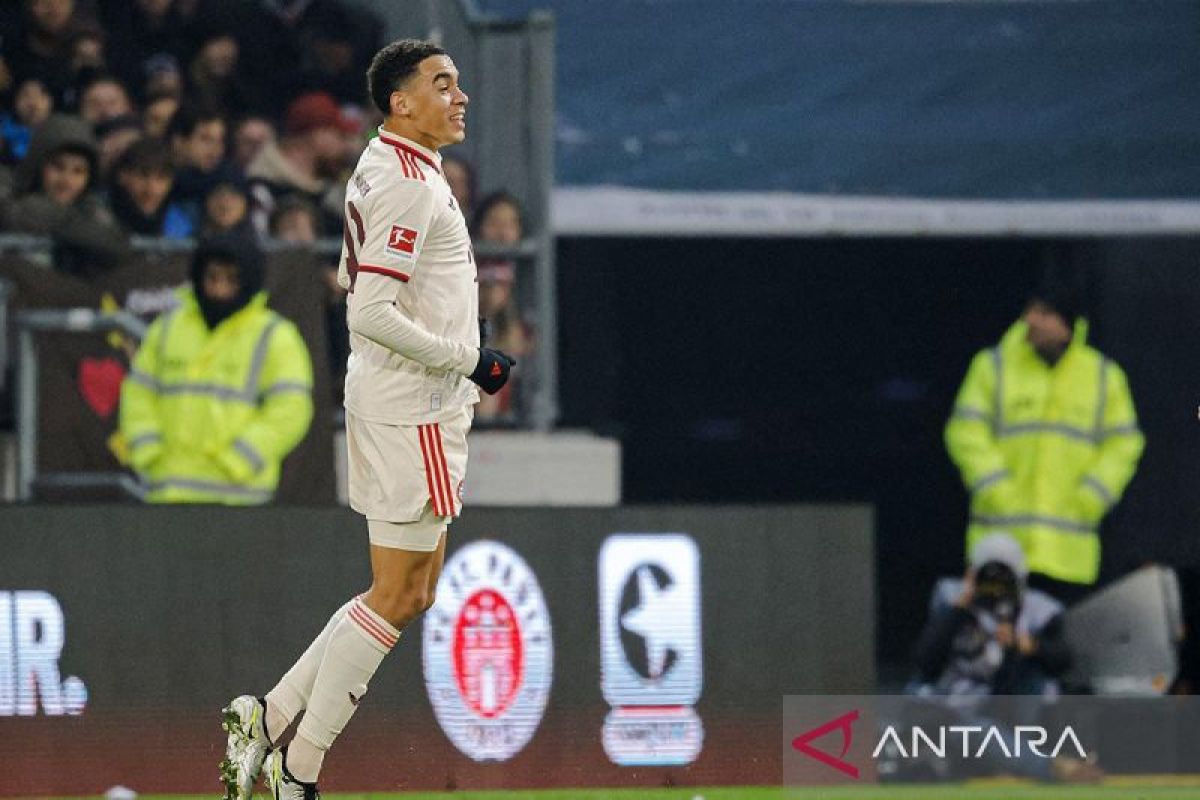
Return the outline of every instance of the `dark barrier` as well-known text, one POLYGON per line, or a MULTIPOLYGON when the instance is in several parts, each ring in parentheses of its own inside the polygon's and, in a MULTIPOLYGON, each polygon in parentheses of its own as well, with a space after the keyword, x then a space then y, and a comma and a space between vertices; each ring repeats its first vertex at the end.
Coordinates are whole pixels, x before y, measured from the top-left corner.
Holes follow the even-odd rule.
MULTIPOLYGON (((40 360, 40 406, 38 462, 40 472, 114 472, 120 469, 111 438, 117 426, 120 384, 137 344, 115 333, 107 336, 53 333, 38 336, 40 360)), ((306 341, 313 362, 315 417, 307 436, 285 461, 278 496, 279 501, 306 504, 335 501, 334 477, 330 464, 332 433, 328 424, 332 402, 324 301, 327 292, 314 254, 298 249, 272 253, 267 264, 267 285, 271 307, 293 321, 306 341)), ((175 289, 188 281, 189 253, 164 254, 139 254, 120 267, 88 279, 62 274, 16 257, 0 260, 0 277, 14 284, 13 310, 48 308, 85 308, 129 311, 148 321, 175 304, 175 289)))
MULTIPOLYGON (((1190 500, 1200 479, 1196 409, 1200 399, 1200 280, 1200 236, 1077 239, 979 238, 670 239, 590 238, 558 240, 561 363, 590 365, 561 372, 562 424, 618 432, 622 441, 622 497, 633 503, 704 502, 732 503, 861 501, 877 511, 879 653, 895 670, 895 689, 911 674, 910 652, 924 621, 930 590, 939 576, 962 574, 967 506, 962 480, 946 454, 942 432, 971 357, 996 343, 1020 313, 1048 254, 1066 246, 1091 277, 1091 340, 1125 369, 1148 445, 1124 499, 1103 525, 1102 583, 1149 562, 1200 569, 1200 504, 1190 500), (703 340, 705 370, 680 355, 679 331, 695 331, 703 340), (770 360, 750 355, 778 341, 786 357, 770 360), (704 276, 723 276, 718 298, 704 276)), ((1193 685, 1200 685, 1200 643, 1196 652, 1193 685)))
MULTIPOLYGON (((803 693, 860 693, 873 688, 874 588, 872 514, 866 507, 648 507, 598 510, 472 509, 455 525, 435 608, 407 632, 371 684, 370 695, 329 757, 324 784, 330 790, 613 785, 777 784, 781 780, 779 743, 782 696, 803 693)), ((267 691, 340 605, 367 585, 365 528, 359 517, 340 510, 95 507, 0 508, 0 795, 93 794, 120 783, 144 792, 214 791, 223 744, 218 710, 233 694, 267 691)))

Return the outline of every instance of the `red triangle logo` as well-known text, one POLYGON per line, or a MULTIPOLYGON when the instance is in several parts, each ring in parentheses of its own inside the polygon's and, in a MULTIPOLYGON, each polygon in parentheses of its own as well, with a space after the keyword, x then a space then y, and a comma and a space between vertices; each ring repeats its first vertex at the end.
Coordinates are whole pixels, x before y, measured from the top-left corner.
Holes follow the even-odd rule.
POLYGON ((498 377, 502 374, 502 370, 499 363, 493 363, 490 372, 491 377, 498 377))
POLYGON ((854 779, 859 779, 859 768, 843 760, 851 746, 853 733, 852 724, 859 719, 859 711, 854 710, 810 730, 793 739, 791 747, 807 756, 841 772, 854 779), (840 730, 842 735, 842 746, 840 755, 836 757, 813 747, 810 743, 836 730, 840 730))

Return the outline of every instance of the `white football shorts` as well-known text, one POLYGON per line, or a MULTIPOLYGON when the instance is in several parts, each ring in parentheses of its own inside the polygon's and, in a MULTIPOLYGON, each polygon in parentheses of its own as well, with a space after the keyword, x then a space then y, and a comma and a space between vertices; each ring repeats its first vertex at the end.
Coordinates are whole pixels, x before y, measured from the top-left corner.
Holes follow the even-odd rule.
POLYGON ((462 486, 467 464, 467 436, 473 417, 473 406, 464 406, 456 416, 444 422, 421 425, 392 425, 364 420, 346 410, 346 433, 348 464, 348 490, 350 506, 368 519, 392 523, 428 522, 431 517, 441 521, 437 534, 462 510, 462 486))

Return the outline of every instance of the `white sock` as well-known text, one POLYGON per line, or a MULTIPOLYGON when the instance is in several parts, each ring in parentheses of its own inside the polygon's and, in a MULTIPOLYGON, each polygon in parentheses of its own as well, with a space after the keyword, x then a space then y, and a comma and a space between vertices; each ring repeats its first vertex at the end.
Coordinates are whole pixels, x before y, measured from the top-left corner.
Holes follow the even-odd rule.
POLYGON ((293 776, 302 782, 315 782, 324 756, 351 717, 366 692, 370 679, 397 641, 401 632, 366 606, 359 598, 354 598, 344 616, 333 629, 309 697, 305 715, 300 724, 297 735, 289 745, 286 766, 293 776))
POLYGON ((323 629, 291 668, 265 697, 266 705, 265 727, 273 744, 278 744, 278 739, 297 717, 307 706, 312 689, 332 632, 355 601, 351 600, 336 611, 323 629))

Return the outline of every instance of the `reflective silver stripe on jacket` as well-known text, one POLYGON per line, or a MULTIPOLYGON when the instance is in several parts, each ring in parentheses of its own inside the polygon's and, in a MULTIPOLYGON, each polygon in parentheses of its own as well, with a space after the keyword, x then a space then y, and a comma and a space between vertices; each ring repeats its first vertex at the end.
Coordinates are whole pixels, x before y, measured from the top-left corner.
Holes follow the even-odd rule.
POLYGON ((265 466, 265 460, 255 448, 244 440, 239 438, 234 440, 232 444, 233 448, 250 464, 255 473, 260 472, 265 466))
MULTIPOLYGON (((270 336, 283 319, 275 314, 258 337, 245 381, 241 389, 209 382, 181 382, 165 385, 155 377, 136 371, 129 372, 129 377, 144 386, 165 395, 182 395, 187 394, 206 395, 229 401, 239 401, 254 405, 259 401, 258 385, 268 353, 270 336)), ((311 391, 311 387, 299 383, 283 381, 272 385, 263 395, 275 391, 287 391, 295 387, 303 387, 305 391, 311 391)), ((176 311, 171 311, 164 322, 159 351, 160 361, 164 356, 165 343, 169 325, 176 311)))
POLYGON ((1091 534, 1095 533, 1095 527, 1087 524, 1064 518, 1047 515, 1025 514, 1018 515, 971 515, 971 522, 982 526, 1000 528, 1018 526, 1039 525, 1070 533, 1091 534))
POLYGON ((991 422, 993 418, 991 414, 976 408, 964 406, 956 406, 952 412, 952 418, 974 420, 986 422, 991 422))
POLYGON ((1117 499, 1109 492, 1106 486, 1093 476, 1089 475, 1082 478, 1082 483, 1088 486, 1098 493, 1107 505, 1113 505, 1117 499))
POLYGON ((971 493, 979 491, 1006 478, 1009 474, 1007 469, 1001 468, 985 475, 968 488, 971 493))
POLYGON ((1003 377, 1003 361, 999 346, 990 349, 995 373, 994 402, 994 413, 992 419, 993 434, 997 433, 1003 425, 1003 389, 1002 385, 1003 377))
POLYGON ((164 489, 179 489, 242 498, 258 502, 269 502, 273 496, 272 490, 255 489, 235 484, 204 480, 176 478, 169 478, 151 482, 148 487, 152 492, 164 489))
POLYGON ((148 432, 136 436, 129 440, 128 445, 131 450, 144 445, 161 442, 162 438, 161 434, 157 432, 148 432))
POLYGON ((1101 432, 1105 418, 1107 401, 1107 377, 1109 362, 1107 358, 1101 356, 1099 372, 1099 388, 1095 422, 1093 427, 1094 433, 1094 440, 1099 442, 1101 438, 1101 432))
POLYGON ((1063 423, 1029 422, 1001 427, 997 434, 998 438, 1021 435, 1032 433, 1056 433, 1071 438, 1094 443, 1098 440, 1094 432, 1063 423))
POLYGON ((261 392, 261 397, 264 398, 274 394, 292 392, 303 393, 307 394, 312 392, 312 386, 305 383, 294 381, 279 381, 269 386, 261 392))

